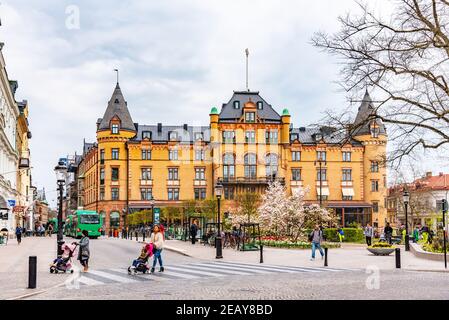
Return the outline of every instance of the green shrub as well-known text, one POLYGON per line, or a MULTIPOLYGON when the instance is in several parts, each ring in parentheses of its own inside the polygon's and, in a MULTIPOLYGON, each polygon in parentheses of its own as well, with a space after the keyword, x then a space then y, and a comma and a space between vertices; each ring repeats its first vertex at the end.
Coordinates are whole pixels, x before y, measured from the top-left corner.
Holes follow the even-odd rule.
MULTIPOLYGON (((343 242, 361 243, 364 242, 364 238, 363 229, 353 228, 343 228, 344 234, 344 238, 343 242)), ((324 236, 326 240, 326 241, 335 242, 339 242, 339 239, 336 228, 327 228, 329 229, 324 229, 324 236)))

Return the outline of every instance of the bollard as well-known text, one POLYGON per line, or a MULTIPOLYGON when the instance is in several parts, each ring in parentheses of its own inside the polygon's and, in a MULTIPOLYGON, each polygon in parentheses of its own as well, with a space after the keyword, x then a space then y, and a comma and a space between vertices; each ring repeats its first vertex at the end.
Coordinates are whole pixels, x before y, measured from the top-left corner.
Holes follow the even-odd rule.
POLYGON ((401 263, 400 248, 396 248, 395 252, 396 268, 399 269, 401 268, 401 263))
POLYGON ((143 232, 143 242, 145 242, 145 232, 143 232))
POLYGON ((129 237, 130 235, 129 239, 132 240, 132 232, 133 231, 129 232, 129 237))
POLYGON ((263 258, 263 245, 260 245, 260 262, 261 264, 264 263, 263 258))
POLYGON ((328 267, 328 248, 324 248, 325 255, 324 260, 324 267, 328 267))
POLYGON ((28 281, 29 279, 28 288, 30 289, 34 289, 36 288, 37 278, 37 257, 35 256, 30 256, 29 259, 29 276, 28 281))
POLYGON ((135 233, 136 241, 138 241, 138 232, 135 233))

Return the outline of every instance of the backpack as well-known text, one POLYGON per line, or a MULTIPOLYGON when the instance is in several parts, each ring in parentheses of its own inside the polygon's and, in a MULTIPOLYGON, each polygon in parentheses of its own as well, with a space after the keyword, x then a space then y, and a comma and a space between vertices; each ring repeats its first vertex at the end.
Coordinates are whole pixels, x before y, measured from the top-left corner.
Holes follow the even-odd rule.
POLYGON ((313 231, 309 234, 308 238, 309 242, 312 242, 313 240, 314 235, 314 231, 313 231))

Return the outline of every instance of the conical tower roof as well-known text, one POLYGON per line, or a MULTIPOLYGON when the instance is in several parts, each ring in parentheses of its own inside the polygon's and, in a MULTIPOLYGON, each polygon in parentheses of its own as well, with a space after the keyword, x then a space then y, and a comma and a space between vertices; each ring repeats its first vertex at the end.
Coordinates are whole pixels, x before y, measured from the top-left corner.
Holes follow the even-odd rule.
MULTIPOLYGON (((355 130, 353 133, 354 136, 364 135, 371 134, 370 128, 371 120, 376 113, 376 111, 372 100, 367 89, 361 104, 358 110, 358 113, 354 122, 354 126, 355 130)), ((380 129, 379 134, 386 134, 386 129, 383 123, 380 119, 376 119, 376 122, 380 129)))
POLYGON ((110 130, 110 122, 114 117, 118 117, 121 121, 120 128, 122 130, 136 131, 136 129, 127 106, 127 102, 125 100, 119 85, 118 82, 113 93, 109 102, 108 101, 108 106, 102 119, 99 125, 98 130, 110 130))

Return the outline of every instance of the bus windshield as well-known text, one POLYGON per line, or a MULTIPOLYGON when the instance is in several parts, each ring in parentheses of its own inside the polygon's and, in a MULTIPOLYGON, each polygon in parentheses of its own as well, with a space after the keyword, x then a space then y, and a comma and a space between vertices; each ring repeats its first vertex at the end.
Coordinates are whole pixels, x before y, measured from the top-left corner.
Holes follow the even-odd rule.
POLYGON ((79 219, 79 223, 82 224, 98 224, 100 223, 100 219, 98 215, 80 215, 79 219))

